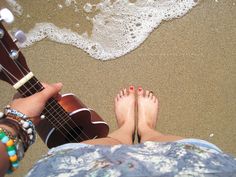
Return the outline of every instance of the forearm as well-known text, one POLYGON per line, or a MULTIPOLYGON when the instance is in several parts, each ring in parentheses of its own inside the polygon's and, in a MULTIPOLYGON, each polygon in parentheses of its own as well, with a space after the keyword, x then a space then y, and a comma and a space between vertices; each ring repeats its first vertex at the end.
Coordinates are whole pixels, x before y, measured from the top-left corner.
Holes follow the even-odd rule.
POLYGON ((0 176, 4 176, 5 172, 6 173, 10 166, 9 159, 6 149, 6 146, 2 143, 0 143, 0 155, 1 153, 0 160, 0 176))

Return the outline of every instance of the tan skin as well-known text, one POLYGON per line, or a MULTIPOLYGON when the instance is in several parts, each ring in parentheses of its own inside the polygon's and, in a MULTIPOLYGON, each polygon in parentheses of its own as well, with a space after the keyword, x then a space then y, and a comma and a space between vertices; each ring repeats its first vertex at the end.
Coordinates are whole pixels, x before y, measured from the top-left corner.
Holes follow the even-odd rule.
MULTIPOLYGON (((123 89, 119 92, 115 98, 115 112, 118 128, 118 129, 114 131, 104 138, 89 140, 82 142, 86 144, 107 145, 129 144, 133 144, 132 137, 137 127, 137 131, 141 139, 141 143, 148 141, 168 142, 183 139, 182 137, 175 136, 169 135, 165 135, 155 130, 156 125, 157 121, 158 111, 158 99, 149 91, 145 91, 140 87, 136 91, 132 85, 129 89, 123 89), (138 111, 137 116, 138 118, 137 125, 135 123, 135 114, 136 106, 138 111)), ((29 97, 25 98, 19 98, 14 100, 10 105, 12 108, 17 110, 23 113, 32 118, 33 123, 37 125, 38 117, 44 108, 45 104, 49 98, 54 97, 60 100, 60 95, 58 94, 62 88, 62 83, 49 85, 48 84, 44 84, 45 89, 44 90, 29 97)), ((1 156, 0 161, 0 176, 4 176, 4 175, 9 167, 9 158, 7 154, 5 145, 0 142, 0 152, 1 156)), ((15 134, 16 132, 10 128, 0 123, 0 127, 3 127, 15 134)))

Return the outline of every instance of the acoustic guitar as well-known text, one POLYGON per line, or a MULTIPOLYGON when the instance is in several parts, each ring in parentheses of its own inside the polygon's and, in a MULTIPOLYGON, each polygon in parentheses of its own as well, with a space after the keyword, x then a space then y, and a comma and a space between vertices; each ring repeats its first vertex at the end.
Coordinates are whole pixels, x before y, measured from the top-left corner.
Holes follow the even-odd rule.
MULTIPOLYGON (((71 142, 79 142, 96 138, 106 137, 109 131, 109 127, 105 121, 93 110, 87 107, 77 98, 72 94, 64 94, 59 102, 52 98, 49 99, 40 117, 41 117, 40 121, 36 127, 37 132, 46 145, 50 148, 71 142)), ((17 42, 23 42, 25 37, 22 31, 16 31, 14 41, 2 24, 3 21, 9 23, 13 21, 14 17, 8 9, 2 9, 0 12, 0 79, 7 82, 15 88, 23 97, 27 97, 44 89, 43 85, 38 80, 30 70, 22 53, 16 45, 17 42)))

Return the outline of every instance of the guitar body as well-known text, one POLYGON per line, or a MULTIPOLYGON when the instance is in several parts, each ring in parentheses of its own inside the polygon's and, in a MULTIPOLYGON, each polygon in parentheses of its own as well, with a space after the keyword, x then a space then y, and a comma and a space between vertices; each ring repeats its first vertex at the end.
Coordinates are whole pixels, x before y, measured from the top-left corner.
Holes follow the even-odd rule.
POLYGON ((101 117, 94 111, 88 108, 77 98, 72 94, 64 94, 59 102, 59 103, 68 113, 70 115, 70 119, 66 120, 63 122, 58 123, 57 129, 46 119, 40 121, 36 128, 37 132, 46 145, 50 148, 63 144, 71 142, 79 142, 91 139, 99 138, 104 137, 108 134, 109 130, 107 123, 103 121, 101 117))

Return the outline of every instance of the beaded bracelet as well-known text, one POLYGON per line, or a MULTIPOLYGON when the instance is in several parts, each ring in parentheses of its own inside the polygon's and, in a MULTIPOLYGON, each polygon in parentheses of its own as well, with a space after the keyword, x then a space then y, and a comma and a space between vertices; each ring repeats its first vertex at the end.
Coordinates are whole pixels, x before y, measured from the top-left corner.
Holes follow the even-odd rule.
POLYGON ((24 131, 28 134, 29 141, 29 145, 31 145, 35 142, 36 138, 36 134, 35 127, 31 120, 29 120, 29 118, 24 114, 7 106, 4 111, 6 116, 8 117, 6 118, 10 118, 17 121, 21 126, 24 131))
POLYGON ((10 163, 10 168, 8 169, 8 173, 12 173, 14 171, 19 167, 19 163, 18 158, 16 154, 16 147, 14 143, 14 140, 9 137, 12 137, 12 135, 9 131, 3 128, 0 128, 0 141, 6 145, 7 153, 9 157, 10 163), (11 135, 11 136, 7 136, 10 135, 11 135))
POLYGON ((21 119, 18 117, 14 117, 8 116, 7 119, 10 119, 18 122, 18 123, 27 135, 28 136, 27 140, 28 138, 28 142, 29 146, 33 144, 35 142, 36 138, 36 133, 35 128, 33 124, 30 120, 26 119, 25 120, 21 119))
POLYGON ((0 131, 4 132, 7 136, 15 142, 15 141, 17 137, 16 135, 13 135, 8 131, 7 130, 0 127, 0 131))
POLYGON ((24 152, 26 152, 29 146, 28 138, 28 134, 23 130, 17 121, 11 119, 5 118, 4 119, 0 119, 0 124, 2 124, 12 128, 16 133, 17 131, 17 137, 15 142, 17 153, 18 159, 21 160, 24 156, 24 152))
POLYGON ((19 118, 25 119, 29 117, 24 114, 16 110, 11 108, 10 105, 7 105, 4 110, 5 115, 12 116, 21 117, 19 118))

